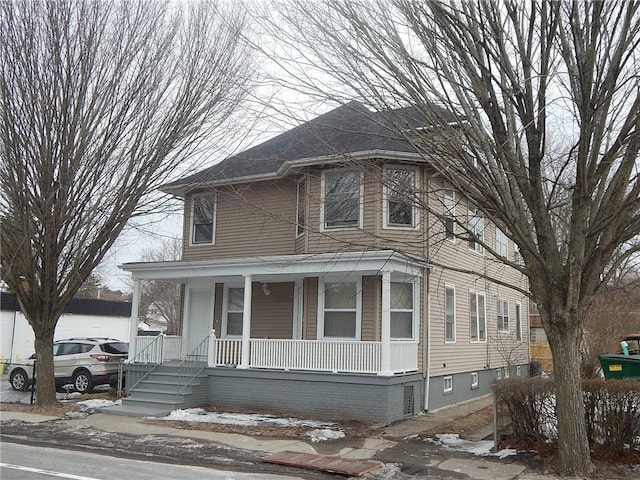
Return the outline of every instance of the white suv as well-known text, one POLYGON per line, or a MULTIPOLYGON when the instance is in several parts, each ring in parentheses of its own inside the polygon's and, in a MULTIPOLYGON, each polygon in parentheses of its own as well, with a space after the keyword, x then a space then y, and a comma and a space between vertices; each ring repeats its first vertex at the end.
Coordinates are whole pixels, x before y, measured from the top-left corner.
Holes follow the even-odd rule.
MULTIPOLYGON (((95 386, 105 384, 116 386, 121 361, 128 357, 128 343, 113 338, 72 338, 55 341, 53 345, 54 365, 54 373, 56 389, 60 389, 65 385, 72 384, 76 391, 82 393, 90 393, 95 386)), ((14 390, 25 391, 32 382, 35 354, 21 364, 13 363, 10 370, 9 379, 11 385, 14 390)), ((36 380, 38 375, 36 369, 36 380)))

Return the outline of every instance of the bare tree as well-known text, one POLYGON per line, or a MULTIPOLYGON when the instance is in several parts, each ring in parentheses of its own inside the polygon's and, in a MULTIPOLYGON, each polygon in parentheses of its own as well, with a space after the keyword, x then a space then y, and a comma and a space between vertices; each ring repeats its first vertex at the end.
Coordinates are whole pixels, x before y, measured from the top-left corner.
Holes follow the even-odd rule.
POLYGON ((518 245, 525 264, 500 259, 527 276, 554 354, 559 438, 558 467, 563 474, 587 475, 593 469, 585 427, 579 352, 586 313, 596 292, 615 273, 617 266, 639 250, 633 242, 640 232, 638 158, 640 143, 640 96, 638 50, 640 23, 639 2, 455 2, 399 0, 360 2, 337 0, 311 3, 301 0, 290 0, 269 9, 279 17, 262 23, 276 32, 278 40, 260 46, 288 75, 279 74, 296 90, 326 100, 360 99, 377 108, 413 107, 431 129, 410 131, 402 117, 397 117, 398 134, 411 139, 443 180, 463 193, 518 245), (549 153, 554 131, 567 140, 568 148, 549 153))
MULTIPOLYGON (((166 325, 166 334, 171 335, 178 335, 181 330, 181 296, 180 285, 174 283, 154 281, 142 281, 140 287, 140 316, 150 321, 155 317, 161 319, 166 325)), ((177 238, 163 239, 157 247, 146 249, 142 254, 142 261, 153 262, 178 260, 182 259, 182 241, 177 238)))
POLYGON ((33 1, 0 2, 0 167, 1 264, 3 281, 16 293, 21 309, 34 331, 39 378, 37 385, 37 405, 46 406, 56 402, 53 378, 52 345, 54 330, 62 310, 102 259, 129 220, 158 209, 162 198, 151 193, 203 145, 203 140, 218 141, 228 134, 222 128, 244 99, 252 82, 252 54, 240 40, 247 18, 233 2, 203 2, 183 4, 167 2, 120 0, 106 2, 94 0, 33 1))

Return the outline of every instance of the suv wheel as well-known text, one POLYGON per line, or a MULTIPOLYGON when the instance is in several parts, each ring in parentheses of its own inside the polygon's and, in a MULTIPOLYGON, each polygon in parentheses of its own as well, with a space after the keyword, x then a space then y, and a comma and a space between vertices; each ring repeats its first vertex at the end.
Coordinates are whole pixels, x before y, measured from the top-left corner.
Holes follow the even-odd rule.
POLYGON ((88 371, 84 370, 80 370, 74 374, 73 380, 73 384, 75 389, 78 393, 90 393, 93 387, 91 375, 88 371))
POLYGON ((15 391, 25 391, 29 385, 28 377, 25 371, 21 369, 16 369, 11 373, 10 378, 10 383, 12 387, 15 391))

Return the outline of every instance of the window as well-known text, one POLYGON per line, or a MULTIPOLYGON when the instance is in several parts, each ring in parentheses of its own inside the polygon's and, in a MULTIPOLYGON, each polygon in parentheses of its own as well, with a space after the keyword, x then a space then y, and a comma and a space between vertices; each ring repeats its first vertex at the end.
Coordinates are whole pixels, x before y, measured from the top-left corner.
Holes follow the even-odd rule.
POLYGON ((509 332, 509 325, 508 300, 502 300, 498 299, 497 302, 497 320, 498 330, 502 332, 509 332))
POLYGON ((192 220, 192 231, 191 244, 213 244, 214 236, 215 199, 212 197, 193 197, 192 220))
POLYGON ((298 182, 297 187, 297 195, 296 216, 297 228, 296 233, 298 237, 303 234, 305 229, 306 223, 306 181, 307 180, 303 179, 298 182))
POLYGON ((515 373, 516 377, 521 377, 521 367, 519 364, 515 369, 515 373))
POLYGON ((322 324, 319 330, 323 338, 345 338, 356 339, 359 337, 360 319, 360 303, 361 301, 360 282, 326 282, 321 285, 319 292, 321 297, 319 303, 322 307, 320 318, 322 324))
POLYGON ((244 288, 240 287, 235 288, 231 287, 226 290, 226 331, 224 332, 225 336, 242 336, 243 322, 244 298, 244 288))
POLYGON ((518 246, 514 244, 513 261, 514 263, 519 265, 521 263, 522 259, 519 247, 518 246))
POLYGON ((359 227, 360 222, 360 174, 355 171, 342 171, 340 172, 325 172, 323 175, 324 186, 323 217, 324 228, 359 227))
POLYGON ((445 237, 448 239, 455 239, 455 195, 453 190, 445 190, 444 193, 443 203, 444 207, 444 212, 443 219, 444 217, 445 237))
POLYGON ((413 283, 407 283, 391 282, 391 309, 390 314, 391 318, 390 333, 392 339, 413 339, 413 283))
POLYGON ((443 377, 443 391, 445 394, 453 392, 453 380, 452 376, 445 376, 447 377, 443 377))
POLYGON ((515 320, 516 336, 516 340, 518 341, 522 341, 522 329, 521 308, 521 304, 516 302, 515 307, 515 320))
POLYGON ((478 373, 476 372, 472 372, 471 375, 471 389, 475 389, 479 388, 479 380, 478 373))
POLYGON ((455 288, 446 286, 445 289, 445 342, 455 342, 455 328, 456 330, 455 321, 455 288))
POLYGON ((502 368, 497 368, 496 371, 496 378, 497 380, 501 380, 502 378, 502 368))
POLYGON ((495 248, 497 255, 502 257, 507 258, 508 254, 508 240, 506 235, 496 226, 496 231, 495 248))
POLYGON ((485 303, 485 298, 484 294, 473 292, 470 295, 470 338, 472 342, 482 342, 486 341, 485 303))
POLYGON ((414 204, 415 186, 415 172, 412 170, 400 169, 387 170, 385 186, 386 194, 386 205, 385 226, 396 227, 411 227, 415 226, 414 204))
POLYGON ((509 367, 504 367, 503 370, 504 370, 504 374, 503 375, 505 379, 508 379, 510 375, 509 367))
POLYGON ((483 241, 484 223, 484 219, 476 207, 469 202, 468 209, 467 226, 470 235, 469 242, 469 248, 479 253, 483 253, 483 247, 478 241, 483 241))

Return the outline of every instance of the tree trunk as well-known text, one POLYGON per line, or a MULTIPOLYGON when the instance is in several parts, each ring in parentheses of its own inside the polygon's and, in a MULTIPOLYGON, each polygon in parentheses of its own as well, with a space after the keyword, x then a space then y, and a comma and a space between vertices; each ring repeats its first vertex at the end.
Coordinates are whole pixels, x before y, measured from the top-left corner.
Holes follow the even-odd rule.
POLYGON ((44 328, 34 329, 35 339, 36 363, 36 404, 40 407, 49 407, 57 404, 54 376, 53 359, 53 342, 55 327, 51 329, 44 328))
POLYGON ((579 347, 582 337, 581 323, 564 318, 552 323, 552 331, 549 337, 549 342, 553 356, 556 393, 556 413, 558 428, 558 447, 557 470, 563 475, 587 476, 593 471, 594 467, 590 459, 590 451, 586 429, 586 422, 582 387, 580 353, 579 347))

